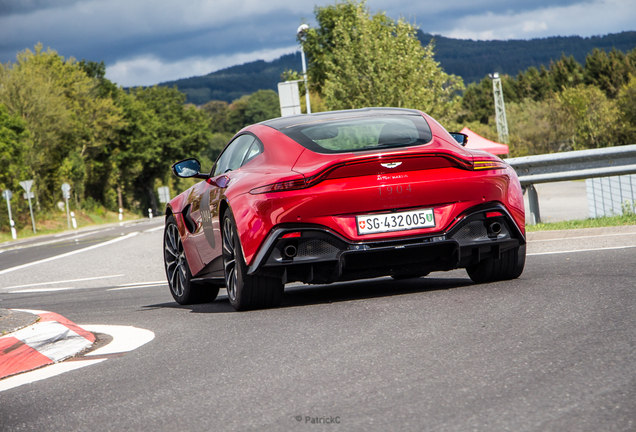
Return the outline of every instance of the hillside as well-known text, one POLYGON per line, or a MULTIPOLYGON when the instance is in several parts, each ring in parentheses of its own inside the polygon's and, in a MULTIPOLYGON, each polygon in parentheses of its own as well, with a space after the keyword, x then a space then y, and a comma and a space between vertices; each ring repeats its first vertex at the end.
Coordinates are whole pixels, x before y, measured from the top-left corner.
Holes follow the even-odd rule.
MULTIPOLYGON (((463 40, 430 35, 419 31, 418 36, 422 44, 428 44, 431 38, 435 39, 435 57, 446 72, 461 76, 466 84, 480 80, 489 73, 496 72, 513 75, 532 66, 538 67, 542 65, 549 66, 551 60, 560 58, 561 54, 573 55, 576 60, 583 64, 587 54, 596 48, 608 51, 614 48, 626 52, 636 48, 636 31, 632 31, 584 38, 578 36, 545 38, 528 40, 486 41, 463 40)), ((285 55, 271 62, 260 60, 220 70, 204 76, 183 79, 158 84, 162 86, 177 86, 179 90, 187 94, 188 102, 200 105, 212 100, 222 100, 230 102, 244 95, 253 93, 260 89, 276 89, 282 72, 287 69, 302 70, 300 53, 285 55)))

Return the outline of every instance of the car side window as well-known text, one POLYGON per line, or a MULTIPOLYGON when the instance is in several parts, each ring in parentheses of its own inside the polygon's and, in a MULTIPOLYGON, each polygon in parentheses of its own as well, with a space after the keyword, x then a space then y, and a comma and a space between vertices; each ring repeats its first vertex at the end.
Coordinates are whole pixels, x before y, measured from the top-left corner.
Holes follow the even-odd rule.
POLYGON ((238 137, 232 142, 227 147, 221 156, 218 160, 213 176, 217 176, 229 171, 238 169, 242 164, 249 149, 256 140, 252 135, 246 134, 238 137))
POLYGON ((247 163, 253 159, 257 156, 262 153, 262 146, 259 141, 255 139, 251 145, 249 149, 241 166, 245 165, 247 163))

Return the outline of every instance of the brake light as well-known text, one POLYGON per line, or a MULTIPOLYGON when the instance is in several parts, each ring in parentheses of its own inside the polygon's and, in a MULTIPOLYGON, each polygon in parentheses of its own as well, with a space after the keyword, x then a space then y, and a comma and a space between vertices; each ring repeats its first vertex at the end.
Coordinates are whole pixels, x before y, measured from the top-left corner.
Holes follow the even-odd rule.
POLYGON ((271 192, 278 192, 294 190, 302 189, 308 187, 308 185, 304 178, 298 179, 285 181, 272 184, 260 187, 250 190, 250 194, 259 194, 271 192))
POLYGON ((507 169, 507 165, 504 161, 490 160, 475 160, 473 163, 473 170, 484 170, 503 169, 507 169))

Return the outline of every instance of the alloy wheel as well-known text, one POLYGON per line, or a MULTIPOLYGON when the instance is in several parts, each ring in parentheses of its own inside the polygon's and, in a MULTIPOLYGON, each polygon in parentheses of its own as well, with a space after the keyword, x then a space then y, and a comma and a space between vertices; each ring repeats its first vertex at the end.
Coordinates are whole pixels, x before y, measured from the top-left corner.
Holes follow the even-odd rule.
POLYGON ((224 274, 228 296, 233 302, 236 298, 237 292, 237 269, 236 260, 235 237, 235 231, 232 225, 231 219, 225 216, 223 226, 223 252, 224 274))
POLYGON ((165 264, 170 288, 175 295, 179 297, 183 296, 186 282, 187 272, 187 263, 182 243, 176 225, 171 223, 167 226, 164 247, 164 252, 165 264))

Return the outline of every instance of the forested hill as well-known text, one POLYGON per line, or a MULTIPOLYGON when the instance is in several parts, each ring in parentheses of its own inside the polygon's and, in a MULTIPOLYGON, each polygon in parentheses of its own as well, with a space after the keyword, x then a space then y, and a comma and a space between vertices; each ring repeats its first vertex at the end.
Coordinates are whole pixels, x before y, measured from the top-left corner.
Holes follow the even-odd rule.
MULTIPOLYGON (((573 55, 579 63, 584 64, 586 55, 596 48, 609 51, 613 48, 625 52, 636 48, 636 31, 632 31, 585 38, 577 36, 548 38, 527 40, 489 41, 477 41, 447 38, 442 36, 435 36, 419 31, 418 36, 423 44, 428 44, 431 38, 435 39, 435 57, 446 72, 461 76, 466 84, 480 80, 489 73, 496 72, 514 75, 532 66, 539 67, 543 65, 549 68, 550 61, 560 59, 562 52, 567 56, 573 55)), ((178 86, 179 90, 187 94, 188 102, 201 105, 211 100, 221 100, 229 102, 262 89, 277 89, 277 84, 283 71, 289 69, 300 71, 302 69, 300 53, 285 55, 269 63, 261 60, 220 70, 204 76, 183 79, 162 83, 161 86, 178 86)))
POLYGON ((514 75, 532 66, 539 68, 542 64, 548 69, 551 60, 558 60, 563 52, 567 56, 572 55, 579 63, 584 64, 586 55, 596 48, 602 49, 609 52, 613 48, 623 52, 629 51, 636 48, 636 31, 632 31, 584 38, 579 36, 561 37, 552 37, 540 39, 525 40, 489 41, 479 41, 455 39, 423 33, 420 30, 418 36, 423 45, 428 44, 431 38, 435 38, 435 57, 440 63, 446 72, 461 76, 466 84, 483 79, 489 73, 496 72, 514 75))

